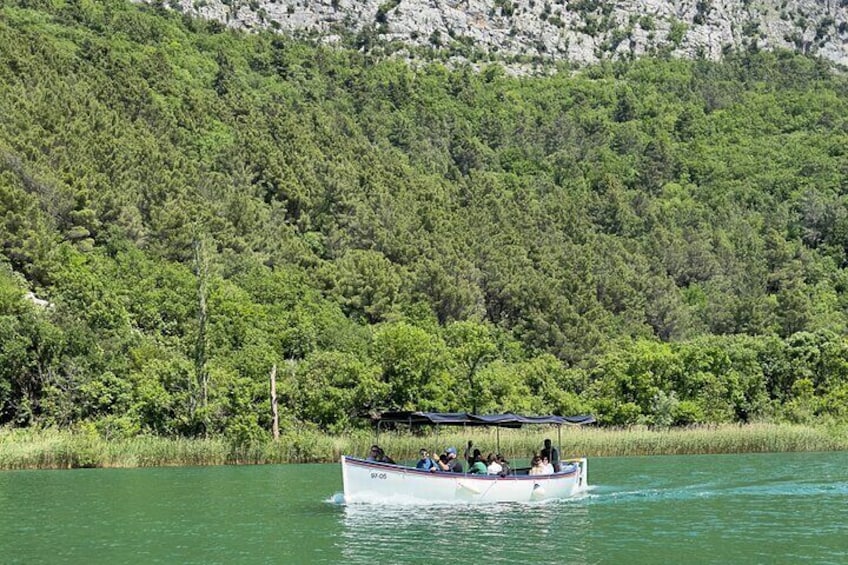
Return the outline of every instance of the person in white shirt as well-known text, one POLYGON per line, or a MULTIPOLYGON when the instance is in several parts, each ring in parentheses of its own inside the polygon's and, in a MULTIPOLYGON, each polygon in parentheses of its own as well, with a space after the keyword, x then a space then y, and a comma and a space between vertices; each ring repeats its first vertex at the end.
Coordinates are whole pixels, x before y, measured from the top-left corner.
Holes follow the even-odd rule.
POLYGON ((494 454, 490 453, 487 458, 487 474, 499 474, 503 471, 503 467, 495 458, 494 454))
POLYGON ((541 458, 536 454, 531 461, 531 467, 528 472, 529 475, 540 475, 544 474, 544 469, 542 466, 541 458))
POLYGON ((541 457, 542 474, 554 474, 554 467, 546 456, 541 457))

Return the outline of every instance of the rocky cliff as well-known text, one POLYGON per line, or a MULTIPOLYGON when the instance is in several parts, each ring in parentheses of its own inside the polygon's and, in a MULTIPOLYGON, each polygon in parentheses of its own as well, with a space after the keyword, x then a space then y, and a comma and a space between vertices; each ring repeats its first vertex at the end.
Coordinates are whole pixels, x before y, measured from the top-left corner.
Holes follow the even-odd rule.
POLYGON ((170 0, 166 5, 200 17, 218 20, 230 27, 246 29, 268 28, 296 35, 307 35, 327 42, 352 41, 361 48, 375 48, 409 58, 440 56, 478 62, 492 60, 521 64, 550 60, 583 64, 603 60, 667 52, 674 56, 719 58, 729 48, 783 48, 816 55, 848 66, 848 0, 407 0, 170 0))

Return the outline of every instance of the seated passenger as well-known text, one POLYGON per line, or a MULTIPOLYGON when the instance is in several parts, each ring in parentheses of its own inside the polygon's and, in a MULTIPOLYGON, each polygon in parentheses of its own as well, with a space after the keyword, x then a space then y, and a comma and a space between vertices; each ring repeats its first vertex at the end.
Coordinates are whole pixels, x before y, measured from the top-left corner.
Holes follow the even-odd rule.
POLYGON ((477 454, 473 456, 472 462, 469 468, 468 473, 475 474, 487 474, 487 467, 483 460, 481 455, 479 454, 479 450, 477 450, 477 454))
POLYGON ((417 469, 423 470, 431 472, 435 472, 438 468, 436 463, 431 459, 427 450, 422 448, 419 453, 420 458, 416 465, 417 469))
POLYGON ((371 445, 370 453, 366 460, 369 461, 395 464, 395 461, 386 455, 383 449, 377 445, 371 445))
POLYGON ((445 450, 446 460, 443 465, 440 465, 442 470, 457 473, 463 473, 464 469, 461 461, 457 457, 457 451, 455 447, 450 447, 445 450))
POLYGON ((505 476, 510 474, 511 470, 509 465, 509 461, 504 458, 501 454, 497 454, 496 459, 497 463, 502 467, 502 471, 500 473, 501 476, 505 476))
POLYGON ((531 475, 540 475, 545 474, 542 465, 542 460, 538 455, 534 455, 532 462, 532 466, 528 474, 531 475))
POLYGON ((541 463, 543 470, 543 474, 553 474, 555 471, 553 466, 550 462, 547 457, 543 455, 541 458, 541 463))
POLYGON ((498 461, 494 454, 490 453, 487 458, 487 470, 488 474, 496 475, 502 473, 503 467, 498 461))
POLYGON ((378 462, 380 454, 382 450, 377 444, 371 446, 369 454, 366 458, 367 462, 368 461, 378 462))

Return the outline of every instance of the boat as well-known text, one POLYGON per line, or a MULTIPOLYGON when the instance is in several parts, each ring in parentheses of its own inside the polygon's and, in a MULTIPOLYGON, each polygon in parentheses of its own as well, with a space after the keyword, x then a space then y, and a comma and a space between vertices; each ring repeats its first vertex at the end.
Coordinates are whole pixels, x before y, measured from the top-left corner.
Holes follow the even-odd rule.
MULTIPOLYGON (((375 461, 344 455, 341 460, 345 504, 368 503, 440 503, 457 501, 470 503, 533 502, 574 497, 588 490, 588 471, 586 457, 561 461, 560 471, 549 475, 529 475, 526 469, 513 470, 508 474, 494 475, 442 472, 431 472, 393 463, 375 461)), ((592 423, 596 420, 591 416, 524 416, 512 414, 479 415, 463 413, 405 412, 388 412, 376 417, 378 433, 381 424, 387 422, 415 425, 443 425, 488 426, 516 428, 528 424, 546 424, 560 426, 592 423)))

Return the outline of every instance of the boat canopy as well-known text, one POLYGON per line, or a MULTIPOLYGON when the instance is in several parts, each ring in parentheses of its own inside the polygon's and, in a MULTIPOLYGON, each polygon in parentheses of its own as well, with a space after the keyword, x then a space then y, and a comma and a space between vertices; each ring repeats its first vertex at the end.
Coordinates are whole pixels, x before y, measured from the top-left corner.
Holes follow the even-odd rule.
POLYGON ((525 424, 550 425, 578 425, 595 423, 596 419, 592 415, 566 416, 549 415, 543 416, 526 416, 509 413, 501 414, 479 415, 461 412, 450 413, 430 412, 388 411, 372 417, 372 421, 378 424, 387 422, 425 425, 493 426, 511 428, 519 428, 525 424))

